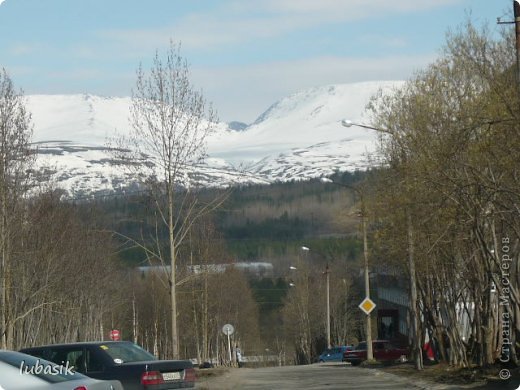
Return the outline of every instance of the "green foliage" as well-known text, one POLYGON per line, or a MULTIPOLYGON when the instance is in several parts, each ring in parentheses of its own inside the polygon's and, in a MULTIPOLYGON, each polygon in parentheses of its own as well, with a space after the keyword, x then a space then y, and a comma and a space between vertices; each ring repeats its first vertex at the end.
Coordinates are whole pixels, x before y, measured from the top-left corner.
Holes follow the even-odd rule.
POLYGON ((260 313, 261 315, 273 310, 280 309, 283 305, 283 301, 287 294, 289 287, 287 281, 281 278, 275 280, 268 278, 264 278, 259 280, 255 279, 250 279, 250 284, 255 300, 259 306, 260 313))
MULTIPOLYGON (((224 207, 216 211, 213 216, 216 228, 222 236, 232 257, 238 260, 254 260, 267 257, 274 260, 290 253, 296 253, 302 245, 311 246, 321 253, 353 259, 359 251, 359 242, 353 238, 344 237, 357 232, 357 225, 346 227, 341 219, 332 225, 331 218, 335 218, 354 202, 352 194, 349 189, 315 180, 304 182, 277 183, 270 185, 249 185, 236 188, 231 194, 224 207)), ((107 229, 117 232, 116 240, 121 244, 120 255, 126 264, 138 265, 147 259, 144 252, 138 248, 130 247, 125 237, 153 242, 158 234, 162 248, 166 248, 167 234, 165 229, 156 230, 154 222, 155 217, 150 211, 150 201, 146 194, 123 197, 114 196, 96 200, 96 205, 102 212, 101 224, 107 229)), ((336 182, 349 185, 359 182, 367 176, 364 172, 345 173, 336 173, 332 178, 336 182)), ((212 189, 201 193, 202 198, 212 196, 212 189)))
POLYGON ((254 222, 247 218, 245 225, 233 226, 224 229, 224 237, 239 240, 256 238, 257 239, 282 240, 287 240, 302 239, 306 233, 310 230, 308 225, 298 217, 289 217, 289 216, 286 210, 279 218, 268 218, 259 222, 254 222))
POLYGON ((314 252, 319 253, 325 257, 321 260, 336 258, 343 258, 349 261, 355 260, 360 254, 362 250, 362 243, 357 237, 329 237, 325 238, 313 237, 308 238, 283 241, 277 240, 261 239, 239 240, 228 240, 227 243, 228 250, 233 257, 244 260, 254 260, 267 257, 272 258, 282 257, 299 252, 302 245, 312 247, 314 252))
POLYGON ((227 249, 234 258, 245 260, 253 260, 261 258, 267 253, 277 256, 284 256, 288 251, 288 241, 282 241, 262 239, 236 240, 231 239, 227 239, 227 249))
POLYGON ((141 248, 135 247, 131 247, 119 251, 119 257, 124 264, 130 267, 137 267, 141 266, 146 265, 146 256, 145 252, 141 248))
POLYGON ((268 343, 272 340, 275 340, 277 336, 276 334, 283 325, 283 320, 282 311, 289 288, 288 282, 282 278, 275 279, 265 278, 260 280, 250 279, 250 286, 254 298, 258 306, 259 316, 259 328, 262 339, 268 343))

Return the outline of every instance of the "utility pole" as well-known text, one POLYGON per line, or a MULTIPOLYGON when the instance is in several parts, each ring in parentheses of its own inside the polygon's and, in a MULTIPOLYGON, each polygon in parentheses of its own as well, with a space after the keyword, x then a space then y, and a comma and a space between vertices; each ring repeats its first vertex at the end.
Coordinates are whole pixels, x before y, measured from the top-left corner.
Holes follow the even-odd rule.
POLYGON ((327 348, 330 349, 331 347, 331 334, 330 313, 330 279, 329 275, 330 275, 329 265, 327 263, 326 268, 326 269, 324 273, 326 276, 326 295, 327 327, 327 348))
MULTIPOLYGON (((356 187, 341 183, 335 182, 329 179, 322 179, 322 182, 334 184, 354 191, 360 199, 361 205, 361 210, 359 215, 361 220, 363 239, 364 268, 365 298, 370 301, 370 287, 369 264, 369 257, 367 233, 367 226, 366 213, 365 200, 363 191, 356 187)), ((367 355, 367 360, 370 361, 374 360, 373 354, 372 335, 371 314, 369 310, 366 319, 366 333, 367 355)), ((342 126, 349 127, 353 125, 353 123, 349 121, 343 121, 342 126)), ((363 127, 374 130, 374 128, 367 126, 355 124, 357 126, 363 127)))
MULTIPOLYGON (((331 347, 331 333, 330 310, 330 272, 328 262, 325 269, 323 273, 326 277, 326 328, 327 348, 330 349, 331 347)), ((303 246, 299 249, 306 252, 310 251, 310 247, 303 246)), ((291 266, 289 269, 296 270, 296 267, 291 266)), ((323 256, 323 254, 320 255, 323 256)))
POLYGON ((514 18, 516 38, 516 50, 517 70, 517 82, 520 89, 520 1, 518 0, 514 0, 513 4, 514 10, 514 18))
POLYGON ((514 21, 501 21, 501 18, 497 18, 497 24, 515 24, 515 29, 516 45, 515 43, 516 51, 516 74, 518 89, 520 94, 520 0, 513 0, 514 21))
MULTIPOLYGON (((366 215, 365 204, 363 195, 360 191, 359 193, 361 200, 361 217, 363 236, 364 269, 365 289, 365 297, 370 299, 370 278, 369 273, 368 250, 367 230, 366 215)), ((374 359, 373 355, 372 334, 371 317, 371 313, 368 313, 366 320, 366 329, 367 359, 368 361, 372 361, 374 359)))

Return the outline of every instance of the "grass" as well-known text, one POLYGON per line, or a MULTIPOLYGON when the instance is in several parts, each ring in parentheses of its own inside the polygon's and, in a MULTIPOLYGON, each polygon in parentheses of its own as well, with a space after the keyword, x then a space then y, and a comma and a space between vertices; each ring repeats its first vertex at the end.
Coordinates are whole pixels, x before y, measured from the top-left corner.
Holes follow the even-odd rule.
POLYGON ((380 368, 382 371, 401 376, 411 377, 420 380, 424 380, 441 384, 460 385, 468 385, 483 382, 491 381, 499 379, 498 374, 501 368, 497 367, 483 368, 478 367, 468 368, 458 368, 442 363, 430 365, 425 365, 424 369, 420 371, 416 370, 412 362, 404 364, 399 364, 380 368))

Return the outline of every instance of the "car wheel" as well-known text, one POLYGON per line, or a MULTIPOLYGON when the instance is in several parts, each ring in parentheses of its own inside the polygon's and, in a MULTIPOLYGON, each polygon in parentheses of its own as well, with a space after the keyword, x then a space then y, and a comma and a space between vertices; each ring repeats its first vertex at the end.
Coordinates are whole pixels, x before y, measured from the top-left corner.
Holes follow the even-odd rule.
POLYGON ((325 360, 321 359, 320 358, 319 363, 324 363, 324 361, 325 360))
POLYGON ((357 361, 352 361, 351 364, 352 366, 356 366, 360 365, 361 362, 357 361))
POLYGON ((399 359, 399 362, 401 363, 405 363, 409 360, 408 359, 406 355, 401 355, 399 359))

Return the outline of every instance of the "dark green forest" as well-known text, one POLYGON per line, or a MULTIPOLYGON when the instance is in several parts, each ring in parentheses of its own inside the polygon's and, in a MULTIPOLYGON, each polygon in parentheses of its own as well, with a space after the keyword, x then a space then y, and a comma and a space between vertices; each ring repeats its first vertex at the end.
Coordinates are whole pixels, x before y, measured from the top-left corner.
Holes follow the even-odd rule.
MULTIPOLYGON (((318 264, 338 258, 353 260, 360 254, 361 246, 358 236, 358 222, 354 205, 356 200, 349 189, 316 180, 301 182, 276 183, 269 185, 246 185, 232 188, 223 206, 216 210, 209 217, 219 235, 213 239, 224 243, 226 250, 225 257, 220 262, 237 262, 260 261, 272 262, 276 267, 289 256, 294 256, 302 245, 313 249, 318 264)), ((165 241, 167 237, 166 231, 155 231, 154 215, 150 213, 150 201, 144 192, 136 195, 102 197, 84 206, 98 208, 105 228, 118 233, 117 238, 123 247, 119 254, 124 264, 131 266, 147 265, 146 257, 141 249, 126 243, 125 236, 133 238, 158 236, 165 241)), ((366 174, 359 172, 346 172, 333 176, 335 182, 350 185, 362 180, 366 174)), ((213 190, 202 190, 199 194, 201 200, 215 195, 213 190)))

